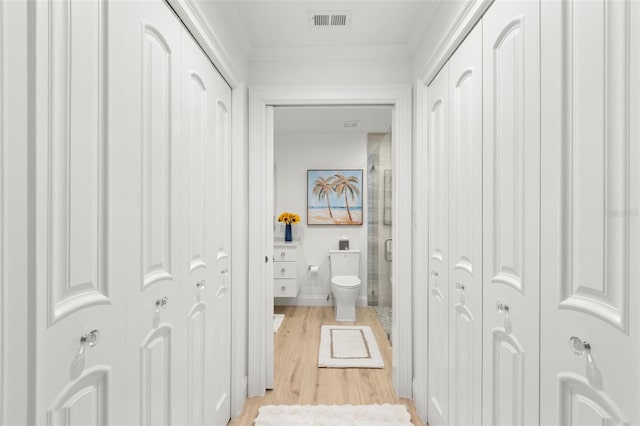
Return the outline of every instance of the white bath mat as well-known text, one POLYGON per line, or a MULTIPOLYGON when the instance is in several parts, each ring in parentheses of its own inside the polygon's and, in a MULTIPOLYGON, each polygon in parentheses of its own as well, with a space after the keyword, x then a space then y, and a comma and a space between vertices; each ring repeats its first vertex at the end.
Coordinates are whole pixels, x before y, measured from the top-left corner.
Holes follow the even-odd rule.
POLYGON ((274 314, 274 333, 278 333, 277 332, 281 325, 285 317, 285 315, 283 314, 274 314))
POLYGON ((380 405, 268 405, 260 407, 257 417, 254 422, 254 426, 361 426, 408 426, 412 425, 409 414, 404 405, 396 404, 384 404, 380 405))
POLYGON ((384 368, 384 363, 374 335, 370 327, 366 326, 350 326, 326 325, 321 327, 321 336, 318 363, 318 367, 347 368, 384 368))

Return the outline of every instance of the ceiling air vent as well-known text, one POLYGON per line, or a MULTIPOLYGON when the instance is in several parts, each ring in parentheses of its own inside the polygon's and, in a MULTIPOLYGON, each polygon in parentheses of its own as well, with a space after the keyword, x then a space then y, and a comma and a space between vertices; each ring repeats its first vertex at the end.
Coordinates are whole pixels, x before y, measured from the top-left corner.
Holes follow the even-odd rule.
POLYGON ((351 21, 351 11, 311 11, 309 14, 309 20, 311 28, 343 28, 350 27, 351 21))
POLYGON ((360 121, 345 121, 343 122, 342 123, 342 128, 345 129, 355 129, 360 127, 360 121))

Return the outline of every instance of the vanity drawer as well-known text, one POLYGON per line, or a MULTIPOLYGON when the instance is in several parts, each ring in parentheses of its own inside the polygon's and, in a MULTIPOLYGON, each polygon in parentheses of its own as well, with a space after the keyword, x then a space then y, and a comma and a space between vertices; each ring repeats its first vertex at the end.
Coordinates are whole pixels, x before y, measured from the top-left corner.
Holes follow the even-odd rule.
POLYGON ((296 247, 274 247, 274 261, 277 262, 283 261, 290 262, 296 262, 296 247))
POLYGON ((297 297, 297 287, 295 279, 274 279, 274 297, 297 297))
POLYGON ((297 263, 293 262, 274 262, 274 278, 296 278, 296 273, 297 263))

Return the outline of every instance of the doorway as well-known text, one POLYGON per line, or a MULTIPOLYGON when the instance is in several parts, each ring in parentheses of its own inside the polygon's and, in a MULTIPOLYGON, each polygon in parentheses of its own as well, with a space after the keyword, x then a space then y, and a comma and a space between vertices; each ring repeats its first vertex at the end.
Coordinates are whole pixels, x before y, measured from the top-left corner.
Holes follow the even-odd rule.
POLYGON ((248 396, 264 395, 265 390, 273 387, 273 264, 270 260, 273 254, 274 231, 273 226, 273 188, 274 106, 344 105, 386 105, 392 107, 393 149, 393 167, 396 171, 392 185, 396 195, 392 201, 394 253, 393 274, 395 284, 393 288, 393 299, 399 308, 393 312, 393 385, 399 397, 408 397, 412 396, 412 337, 411 308, 412 304, 411 261, 411 199, 412 189, 411 90, 409 86, 378 86, 374 87, 256 87, 249 90, 249 200, 249 296, 248 341, 249 345, 248 372, 248 396))

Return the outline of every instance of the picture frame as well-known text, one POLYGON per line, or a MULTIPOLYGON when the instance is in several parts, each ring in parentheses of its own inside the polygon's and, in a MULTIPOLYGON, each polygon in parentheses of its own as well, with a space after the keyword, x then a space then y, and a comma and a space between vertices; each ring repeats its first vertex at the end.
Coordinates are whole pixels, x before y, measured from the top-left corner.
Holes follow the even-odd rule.
POLYGON ((307 174, 307 225, 363 225, 363 169, 308 169, 307 174))

